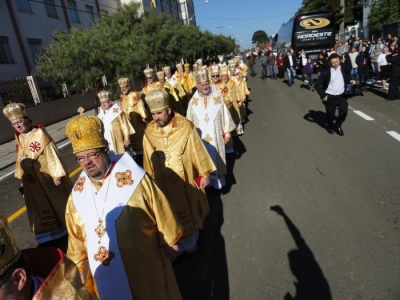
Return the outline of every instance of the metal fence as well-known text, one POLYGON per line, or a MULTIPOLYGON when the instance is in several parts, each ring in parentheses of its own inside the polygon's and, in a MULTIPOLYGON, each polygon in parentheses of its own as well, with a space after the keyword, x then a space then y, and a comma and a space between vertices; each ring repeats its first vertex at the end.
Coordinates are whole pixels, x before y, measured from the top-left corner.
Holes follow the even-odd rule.
POLYGON ((25 104, 25 106, 35 106, 35 101, 32 95, 30 87, 27 78, 14 78, 12 79, 0 80, 0 95, 4 105, 5 106, 10 103, 14 102, 21 103, 25 104))

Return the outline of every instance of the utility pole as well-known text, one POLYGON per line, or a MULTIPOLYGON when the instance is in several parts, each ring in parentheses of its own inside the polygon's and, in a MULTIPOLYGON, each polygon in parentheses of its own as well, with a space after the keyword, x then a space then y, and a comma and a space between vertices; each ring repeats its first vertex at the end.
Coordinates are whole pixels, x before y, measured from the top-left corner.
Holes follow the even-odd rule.
POLYGON ((345 6, 345 2, 344 0, 340 0, 341 12, 343 15, 343 21, 340 25, 339 34, 339 40, 345 43, 346 36, 345 35, 345 26, 344 22, 345 6), (344 35, 341 35, 342 34, 344 35))
POLYGON ((223 28, 223 26, 216 26, 218 27, 215 27, 219 29, 219 33, 221 36, 221 28, 223 28))

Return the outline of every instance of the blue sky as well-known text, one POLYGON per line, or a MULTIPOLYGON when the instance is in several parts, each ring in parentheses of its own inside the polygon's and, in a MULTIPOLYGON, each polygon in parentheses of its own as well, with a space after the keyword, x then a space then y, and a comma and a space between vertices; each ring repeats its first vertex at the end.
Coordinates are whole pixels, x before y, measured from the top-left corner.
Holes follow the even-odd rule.
POLYGON ((195 13, 197 24, 203 32, 207 30, 215 34, 221 33, 222 35, 231 36, 237 40, 241 46, 247 49, 251 47, 251 39, 255 31, 260 30, 264 30, 269 37, 277 32, 282 24, 290 19, 301 6, 302 0, 244 0, 208 0, 207 4, 204 0, 193 0, 195 5, 195 13))

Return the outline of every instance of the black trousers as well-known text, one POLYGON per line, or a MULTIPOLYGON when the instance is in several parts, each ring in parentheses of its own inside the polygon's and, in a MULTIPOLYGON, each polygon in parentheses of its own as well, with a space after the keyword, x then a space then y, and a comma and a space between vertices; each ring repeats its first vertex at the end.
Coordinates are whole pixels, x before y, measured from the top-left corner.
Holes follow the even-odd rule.
POLYGON ((328 95, 328 100, 322 102, 325 106, 327 115, 327 122, 328 126, 332 127, 335 116, 336 108, 340 109, 339 110, 339 115, 336 120, 336 125, 339 126, 344 122, 348 113, 348 104, 347 99, 342 96, 344 95, 328 95))
POLYGON ((369 70, 369 66, 368 64, 364 64, 366 65, 358 66, 359 82, 361 84, 366 84, 368 77, 369 70))
POLYGON ((391 99, 396 99, 394 98, 400 99, 399 87, 400 85, 400 75, 396 76, 392 76, 390 77, 388 94, 388 98, 391 99))

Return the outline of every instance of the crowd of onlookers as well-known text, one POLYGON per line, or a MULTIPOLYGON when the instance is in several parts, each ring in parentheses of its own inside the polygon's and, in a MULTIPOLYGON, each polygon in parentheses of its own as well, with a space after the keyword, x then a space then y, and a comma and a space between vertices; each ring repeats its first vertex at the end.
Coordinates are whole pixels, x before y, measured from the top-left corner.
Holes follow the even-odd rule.
MULTIPOLYGON (((311 91, 315 91, 314 84, 314 73, 318 76, 329 67, 329 62, 328 58, 330 54, 336 53, 340 56, 342 64, 351 75, 351 79, 357 81, 359 86, 362 88, 368 85, 388 92, 387 100, 400 99, 399 87, 400 83, 400 42, 398 37, 389 34, 384 38, 379 38, 372 40, 357 38, 350 38, 345 43, 337 40, 335 46, 330 49, 323 49, 319 54, 316 60, 312 61, 306 52, 302 49, 297 54, 290 50, 285 53, 279 52, 275 55, 273 51, 262 51, 256 55, 252 55, 248 56, 248 62, 250 70, 254 70, 255 59, 258 55, 261 67, 261 76, 262 80, 279 78, 284 79, 286 71, 289 87, 294 83, 294 79, 298 74, 302 80, 307 82, 311 91)), ((250 75, 254 76, 254 71, 250 75)))

